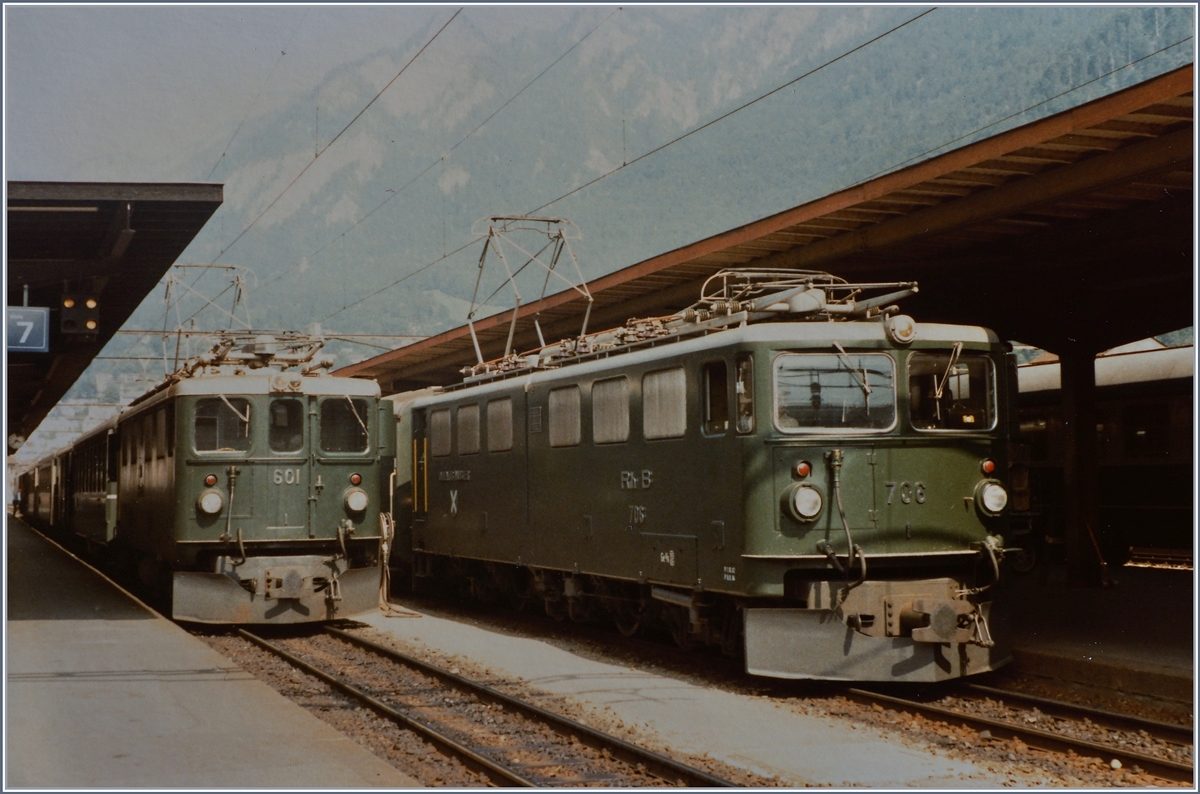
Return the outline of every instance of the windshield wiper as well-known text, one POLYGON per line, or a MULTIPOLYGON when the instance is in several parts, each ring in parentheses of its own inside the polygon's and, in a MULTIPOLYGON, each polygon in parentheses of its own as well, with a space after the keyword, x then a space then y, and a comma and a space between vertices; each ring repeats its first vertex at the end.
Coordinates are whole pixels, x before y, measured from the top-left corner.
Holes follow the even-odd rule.
POLYGON ((244 437, 249 437, 249 429, 250 405, 247 403, 245 416, 242 416, 224 394, 218 394, 218 396, 238 418, 244 425, 244 437))
POLYGON ((941 400, 945 386, 963 348, 963 344, 961 341, 955 343, 950 356, 949 362, 940 382, 938 384, 935 391, 935 400, 941 400))
POLYGON ((840 359, 846 364, 848 368, 857 378, 861 387, 866 395, 870 395, 872 391, 867 379, 865 366, 862 374, 859 373, 846 352, 839 342, 834 341, 833 344, 837 351, 840 359))
POLYGON ((353 414, 360 425, 364 433, 365 438, 368 434, 367 428, 364 422, 360 417, 354 404, 354 402, 349 395, 345 396, 350 405, 353 414))

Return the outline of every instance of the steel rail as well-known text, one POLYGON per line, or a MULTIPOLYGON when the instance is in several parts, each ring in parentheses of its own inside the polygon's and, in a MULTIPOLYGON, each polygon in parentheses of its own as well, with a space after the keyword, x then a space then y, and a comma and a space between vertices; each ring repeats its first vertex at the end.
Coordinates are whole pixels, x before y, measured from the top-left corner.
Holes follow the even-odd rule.
POLYGON ((440 678, 481 698, 500 703, 535 719, 553 726, 556 730, 569 733, 596 749, 605 749, 632 766, 643 765, 647 772, 672 783, 682 779, 688 786, 709 787, 737 787, 733 783, 649 750, 630 743, 501 692, 484 684, 476 682, 371 641, 332 627, 326 627, 325 631, 331 635, 433 676, 440 678))
POLYGON ((966 683, 965 687, 970 691, 1011 702, 1020 702, 1036 706, 1049 713, 1057 712, 1063 716, 1072 717, 1082 715, 1095 723, 1118 729, 1131 730, 1144 730, 1156 738, 1173 743, 1187 745, 1194 741, 1194 727, 1173 724, 1091 707, 1074 704, 1015 691, 1002 689, 974 683, 966 683))
POLYGON ((882 703, 931 716, 940 721, 964 726, 976 730, 987 729, 994 737, 1011 739, 1018 738, 1027 745, 1056 752, 1072 751, 1082 755, 1119 760, 1123 766, 1137 765, 1146 773, 1169 781, 1191 783, 1193 779, 1193 766, 1158 758, 1103 744, 1061 736, 1041 730, 1025 727, 1002 721, 967 714, 950 709, 858 688, 843 690, 856 699, 882 703))
POLYGON ((537 783, 527 779, 424 724, 394 709, 359 689, 310 664, 268 641, 240 628, 237 633, 242 637, 344 693, 364 703, 378 713, 413 730, 450 754, 461 759, 470 767, 485 774, 495 785, 506 786, 538 787, 537 783))

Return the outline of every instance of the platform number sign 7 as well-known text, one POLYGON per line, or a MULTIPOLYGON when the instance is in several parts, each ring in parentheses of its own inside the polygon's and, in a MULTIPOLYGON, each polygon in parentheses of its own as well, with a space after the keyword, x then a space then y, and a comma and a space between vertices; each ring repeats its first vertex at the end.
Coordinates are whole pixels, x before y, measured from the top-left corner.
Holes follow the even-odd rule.
POLYGON ((6 307, 7 347, 8 352, 49 352, 49 309, 44 307, 6 307))

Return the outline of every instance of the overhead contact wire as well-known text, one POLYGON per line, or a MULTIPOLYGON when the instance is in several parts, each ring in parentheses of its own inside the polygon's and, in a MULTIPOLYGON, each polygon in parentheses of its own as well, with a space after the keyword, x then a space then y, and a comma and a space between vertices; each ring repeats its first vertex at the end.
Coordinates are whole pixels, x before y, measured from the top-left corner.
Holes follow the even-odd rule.
POLYGON ((678 137, 644 153, 633 159, 615 168, 532 210, 527 214, 533 214, 586 188, 634 164, 718 123, 723 120, 848 57, 928 15, 938 8, 933 7, 824 63, 738 107, 733 109, 678 137))
POLYGON ((459 8, 443 25, 400 70, 360 111, 326 146, 316 153, 314 157, 261 213, 245 228, 214 258, 214 262, 218 261, 229 250, 264 216, 273 208, 278 201, 282 198, 319 159, 380 97, 424 52, 458 16, 463 8, 459 8))
MULTIPOLYGON (((466 135, 415 176, 410 179, 366 214, 336 236, 305 257, 310 258, 322 253, 336 241, 354 230, 390 202, 404 192, 450 155, 543 76, 583 43, 598 29, 610 20, 618 12, 614 11, 602 20, 521 88, 466 135)), ((298 264, 266 282, 263 286, 273 283, 298 268, 298 264)))

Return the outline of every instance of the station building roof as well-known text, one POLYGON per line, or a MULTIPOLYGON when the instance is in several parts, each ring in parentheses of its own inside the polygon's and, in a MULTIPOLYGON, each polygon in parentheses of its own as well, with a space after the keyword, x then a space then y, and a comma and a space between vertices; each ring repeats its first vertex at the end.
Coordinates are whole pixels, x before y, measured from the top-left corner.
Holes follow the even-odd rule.
POLYGON ((23 306, 27 286, 29 306, 50 308, 49 353, 17 352, 7 354, 7 414, 8 454, 14 453, 14 441, 23 440, 33 431, 157 283, 224 200, 222 184, 41 182, 11 181, 7 183, 7 306, 23 306), (60 300, 65 293, 93 296, 99 301, 97 333, 86 335, 60 333, 60 300))
MULTIPOLYGON (((594 302, 588 329, 601 330, 631 318, 671 313, 694 302, 705 279, 722 268, 740 266, 827 270, 850 280, 919 280, 922 293, 905 301, 904 310, 921 320, 987 325, 1012 338, 1051 349, 1083 339, 1095 351, 1192 323, 1194 110, 1192 64, 1124 90, 883 175, 832 194, 621 269, 588 284, 594 302)), ((463 326, 342 369, 336 374, 375 378, 387 393, 459 381, 459 368, 477 361, 468 327, 463 326)), ((548 344, 577 333, 587 304, 577 291, 567 290, 519 308, 514 350, 538 346, 531 316, 538 310, 548 344)), ((485 359, 503 355, 512 310, 478 320, 474 325, 485 359)))

